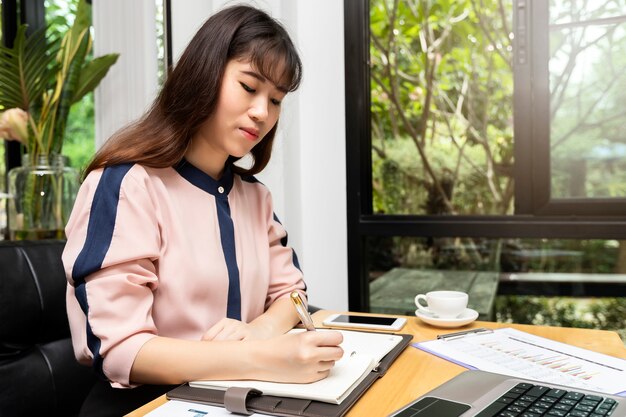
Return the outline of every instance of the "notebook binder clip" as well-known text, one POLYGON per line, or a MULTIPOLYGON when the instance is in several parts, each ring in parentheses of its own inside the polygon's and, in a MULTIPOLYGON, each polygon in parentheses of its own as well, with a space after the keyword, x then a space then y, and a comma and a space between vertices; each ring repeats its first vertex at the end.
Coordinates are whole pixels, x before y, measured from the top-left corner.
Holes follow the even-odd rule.
POLYGON ((473 329, 457 332, 440 335, 437 336, 437 339, 447 341, 452 340, 470 335, 478 335, 482 334, 493 333, 493 329, 481 328, 476 328, 478 329, 473 329))
POLYGON ((261 391, 251 388, 231 387, 226 390, 224 397, 224 407, 230 412, 235 414, 248 415, 254 414, 247 409, 246 402, 249 396, 257 396, 262 394, 261 391))

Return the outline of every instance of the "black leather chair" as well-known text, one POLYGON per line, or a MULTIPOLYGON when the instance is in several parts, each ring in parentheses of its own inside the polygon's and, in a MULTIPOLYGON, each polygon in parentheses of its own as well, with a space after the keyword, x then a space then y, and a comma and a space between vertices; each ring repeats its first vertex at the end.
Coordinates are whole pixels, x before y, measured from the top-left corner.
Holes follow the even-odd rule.
POLYGON ((91 368, 79 365, 74 357, 65 305, 66 280, 61 260, 64 241, 0 241, 0 416, 7 417, 45 415, 75 416, 95 380, 91 368))

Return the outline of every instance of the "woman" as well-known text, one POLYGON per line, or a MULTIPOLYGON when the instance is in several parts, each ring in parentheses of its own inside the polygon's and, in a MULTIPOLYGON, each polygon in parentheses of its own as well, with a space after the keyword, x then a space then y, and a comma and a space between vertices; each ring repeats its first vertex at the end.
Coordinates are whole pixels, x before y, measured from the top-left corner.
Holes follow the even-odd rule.
POLYGON ((98 152, 89 166, 66 229, 67 242, 63 257, 68 279, 67 305, 76 356, 81 363, 90 364, 102 378, 87 398, 81 415, 121 415, 171 388, 172 384, 201 379, 255 379, 290 382, 310 382, 324 378, 343 353, 339 332, 284 334, 299 321, 288 295, 295 289, 305 295, 306 288, 294 251, 286 245, 288 236, 273 212, 270 192, 252 176, 268 165, 283 96, 299 87, 302 66, 294 46, 282 26, 262 11, 244 5, 227 8, 209 18, 190 42, 150 110, 139 121, 113 136, 98 152), (249 153, 254 161, 248 170, 233 163, 249 153))

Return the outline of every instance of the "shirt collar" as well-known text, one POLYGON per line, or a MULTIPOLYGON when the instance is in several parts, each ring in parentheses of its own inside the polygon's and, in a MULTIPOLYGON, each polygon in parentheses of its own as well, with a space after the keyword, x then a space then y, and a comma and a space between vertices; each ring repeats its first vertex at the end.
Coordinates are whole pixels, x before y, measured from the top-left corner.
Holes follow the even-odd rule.
POLYGON ((192 184, 201 189, 217 197, 227 197, 233 185, 233 174, 230 163, 227 163, 221 178, 216 180, 201 170, 197 168, 184 158, 174 167, 180 175, 192 184))

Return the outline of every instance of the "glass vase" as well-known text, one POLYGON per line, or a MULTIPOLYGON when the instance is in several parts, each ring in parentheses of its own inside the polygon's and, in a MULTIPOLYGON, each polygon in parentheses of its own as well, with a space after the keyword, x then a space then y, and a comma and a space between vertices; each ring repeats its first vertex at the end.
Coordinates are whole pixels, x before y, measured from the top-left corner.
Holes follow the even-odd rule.
POLYGON ((25 154, 22 158, 22 166, 11 169, 8 174, 10 201, 9 199, 8 222, 9 236, 11 240, 65 239, 64 229, 74 203, 79 184, 79 175, 77 170, 66 165, 67 158, 62 155, 56 154, 29 155, 25 154))

